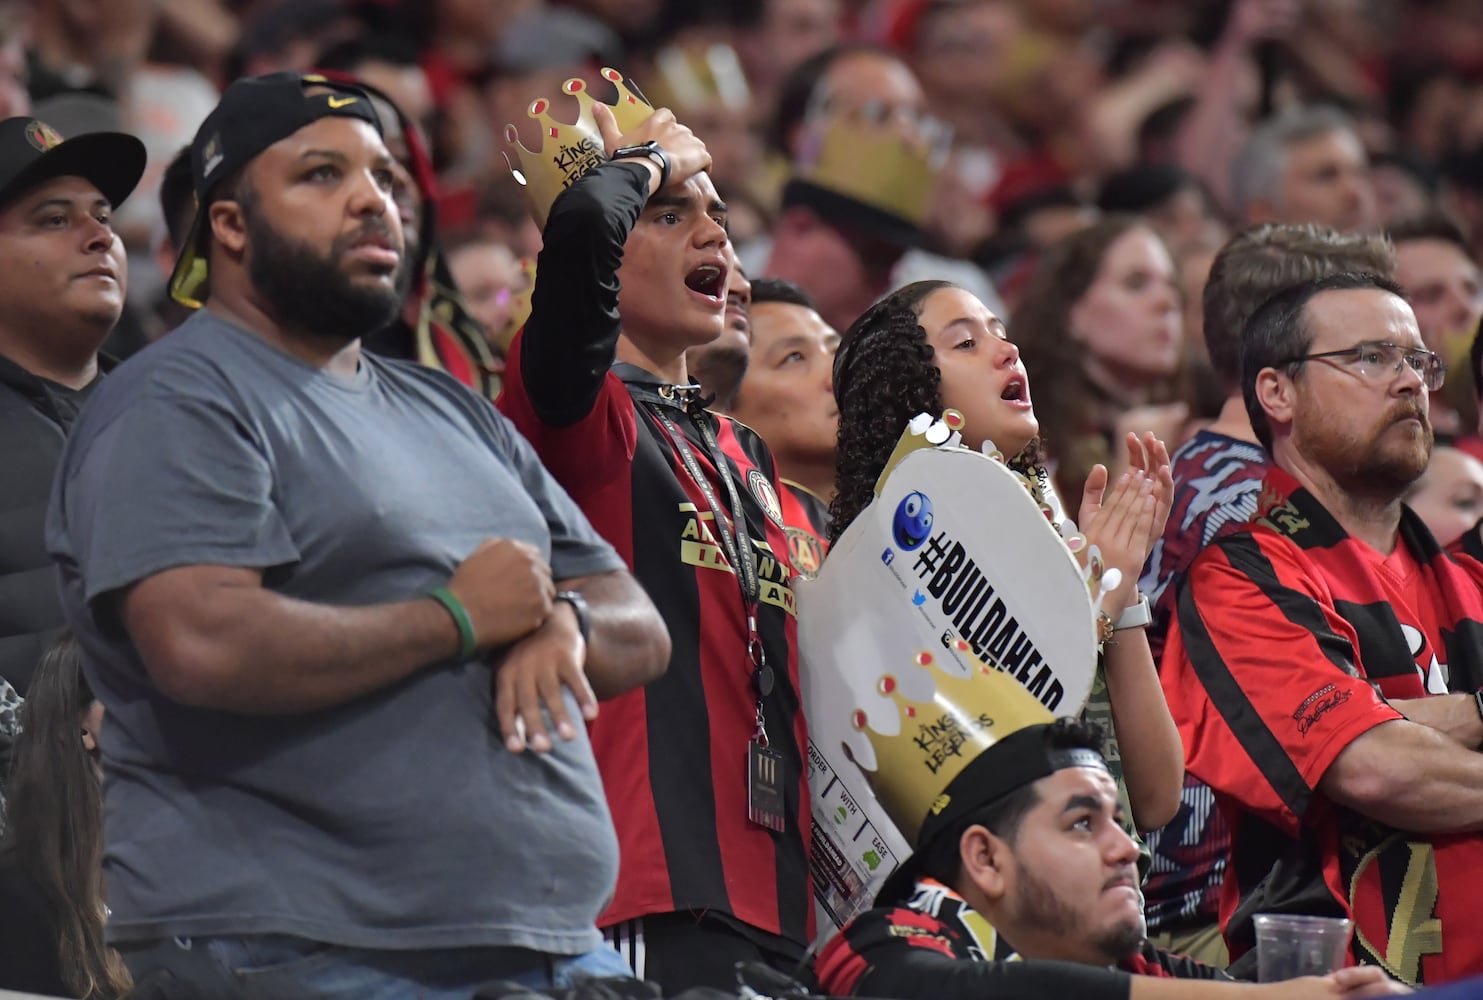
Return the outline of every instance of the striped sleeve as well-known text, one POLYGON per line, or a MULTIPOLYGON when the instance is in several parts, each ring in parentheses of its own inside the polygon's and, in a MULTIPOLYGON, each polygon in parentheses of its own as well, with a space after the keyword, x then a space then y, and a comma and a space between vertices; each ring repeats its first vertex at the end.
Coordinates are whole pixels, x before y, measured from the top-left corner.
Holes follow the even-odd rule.
POLYGON ((1220 793, 1296 837, 1320 779, 1342 750, 1371 727, 1400 718, 1363 678, 1355 660, 1357 641, 1353 628, 1336 613, 1323 583, 1295 545, 1274 535, 1243 532, 1215 542, 1195 561, 1182 587, 1162 669, 1163 687, 1186 750, 1187 769, 1220 793))
POLYGON ((871 910, 843 929, 821 952, 816 971, 823 991, 832 996, 890 997, 896 1000, 1045 1000, 1049 997, 1076 997, 1082 1000, 1128 1000, 1131 988, 1131 977, 1124 971, 1056 961, 984 961, 975 959, 966 940, 933 917, 904 908, 871 910))

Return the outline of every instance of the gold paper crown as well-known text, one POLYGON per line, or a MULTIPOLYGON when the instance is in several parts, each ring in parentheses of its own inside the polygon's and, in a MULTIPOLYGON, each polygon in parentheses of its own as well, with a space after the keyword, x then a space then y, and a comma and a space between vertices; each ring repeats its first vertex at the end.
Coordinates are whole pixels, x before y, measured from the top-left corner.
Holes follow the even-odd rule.
POLYGON ((733 112, 746 113, 751 105, 751 93, 739 58, 734 48, 726 43, 714 43, 703 46, 669 46, 659 51, 655 57, 657 76, 649 90, 659 105, 677 109, 689 109, 717 102, 733 112))
POLYGON ((848 113, 821 109, 811 113, 805 121, 802 144, 794 166, 794 179, 854 201, 920 228, 926 222, 932 203, 936 180, 945 162, 948 149, 946 137, 935 123, 927 122, 907 130, 872 105, 858 112, 848 113))
MULTIPOLYGON (((514 124, 507 124, 504 133, 507 144, 515 148, 520 162, 517 167, 504 153, 512 174, 522 188, 535 222, 544 227, 550 208, 557 196, 590 169, 607 159, 604 143, 592 112, 595 101, 584 79, 574 78, 563 83, 563 92, 576 98, 580 110, 575 123, 559 123, 548 114, 552 104, 545 98, 534 99, 526 113, 541 124, 542 140, 539 152, 530 150, 519 140, 514 124)), ((652 106, 625 83, 622 74, 604 66, 601 76, 614 85, 619 100, 609 105, 620 131, 625 133, 645 121, 653 112, 652 106)))
MULTIPOLYGON (((898 722, 894 735, 875 725, 865 709, 855 708, 850 723, 869 740, 875 757, 873 769, 858 761, 875 795, 907 841, 915 846, 925 819, 949 806, 948 787, 973 760, 1013 733, 1032 725, 1053 723, 1054 716, 1012 676, 988 666, 974 656, 967 641, 954 639, 954 651, 970 665, 970 676, 959 677, 939 669, 935 655, 925 649, 914 656, 915 667, 925 669, 934 690, 928 700, 914 700, 905 695, 900 678, 887 672, 878 679, 875 691, 893 701, 898 722)), ((920 687, 921 677, 913 677, 911 687, 920 687)))

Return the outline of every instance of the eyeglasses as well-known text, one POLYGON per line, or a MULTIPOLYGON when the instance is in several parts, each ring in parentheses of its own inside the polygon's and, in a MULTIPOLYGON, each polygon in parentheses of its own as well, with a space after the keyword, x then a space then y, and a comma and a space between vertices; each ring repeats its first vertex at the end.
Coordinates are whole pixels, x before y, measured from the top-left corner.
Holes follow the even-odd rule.
POLYGON ((1424 348, 1407 347, 1387 342, 1366 342, 1347 349, 1310 354, 1290 359, 1287 364, 1300 364, 1307 361, 1324 361, 1343 370, 1351 371, 1367 381, 1379 382, 1391 379, 1406 365, 1418 374, 1429 391, 1441 389, 1445 379, 1447 367, 1443 359, 1435 353, 1424 348))

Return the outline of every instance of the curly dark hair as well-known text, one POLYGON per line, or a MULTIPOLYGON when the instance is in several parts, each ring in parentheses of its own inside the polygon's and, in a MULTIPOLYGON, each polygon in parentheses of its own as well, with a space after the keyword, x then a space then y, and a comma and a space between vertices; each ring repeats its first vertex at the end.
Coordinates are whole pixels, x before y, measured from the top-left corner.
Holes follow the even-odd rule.
MULTIPOLYGON (((919 318, 925 299, 939 289, 959 287, 945 280, 922 280, 907 285, 885 296, 857 319, 843 335, 836 355, 833 382, 839 417, 836 456, 836 489, 830 512, 830 540, 832 545, 874 497, 875 484, 909 421, 921 412, 939 416, 943 409, 939 371, 919 318)), ((1029 475, 1041 457, 1038 438, 1007 463, 1016 470, 1029 475)))
POLYGON ((836 458, 836 488, 830 511, 830 540, 832 545, 874 497, 874 487, 885 464, 910 419, 920 413, 938 414, 942 408, 939 373, 919 318, 924 301, 935 291, 956 286, 941 280, 925 280, 909 284, 885 296, 860 316, 842 336, 834 367, 834 391, 839 413, 836 458))

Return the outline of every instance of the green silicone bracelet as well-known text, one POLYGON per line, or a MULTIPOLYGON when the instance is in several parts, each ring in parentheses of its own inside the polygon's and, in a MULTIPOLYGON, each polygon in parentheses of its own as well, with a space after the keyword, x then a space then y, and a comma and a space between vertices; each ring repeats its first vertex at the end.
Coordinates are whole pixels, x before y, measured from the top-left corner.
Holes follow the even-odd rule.
POLYGON ((466 660, 472 657, 478 648, 473 624, 464 606, 445 586, 427 591, 426 595, 436 601, 445 608, 455 622, 460 640, 459 658, 466 660))

